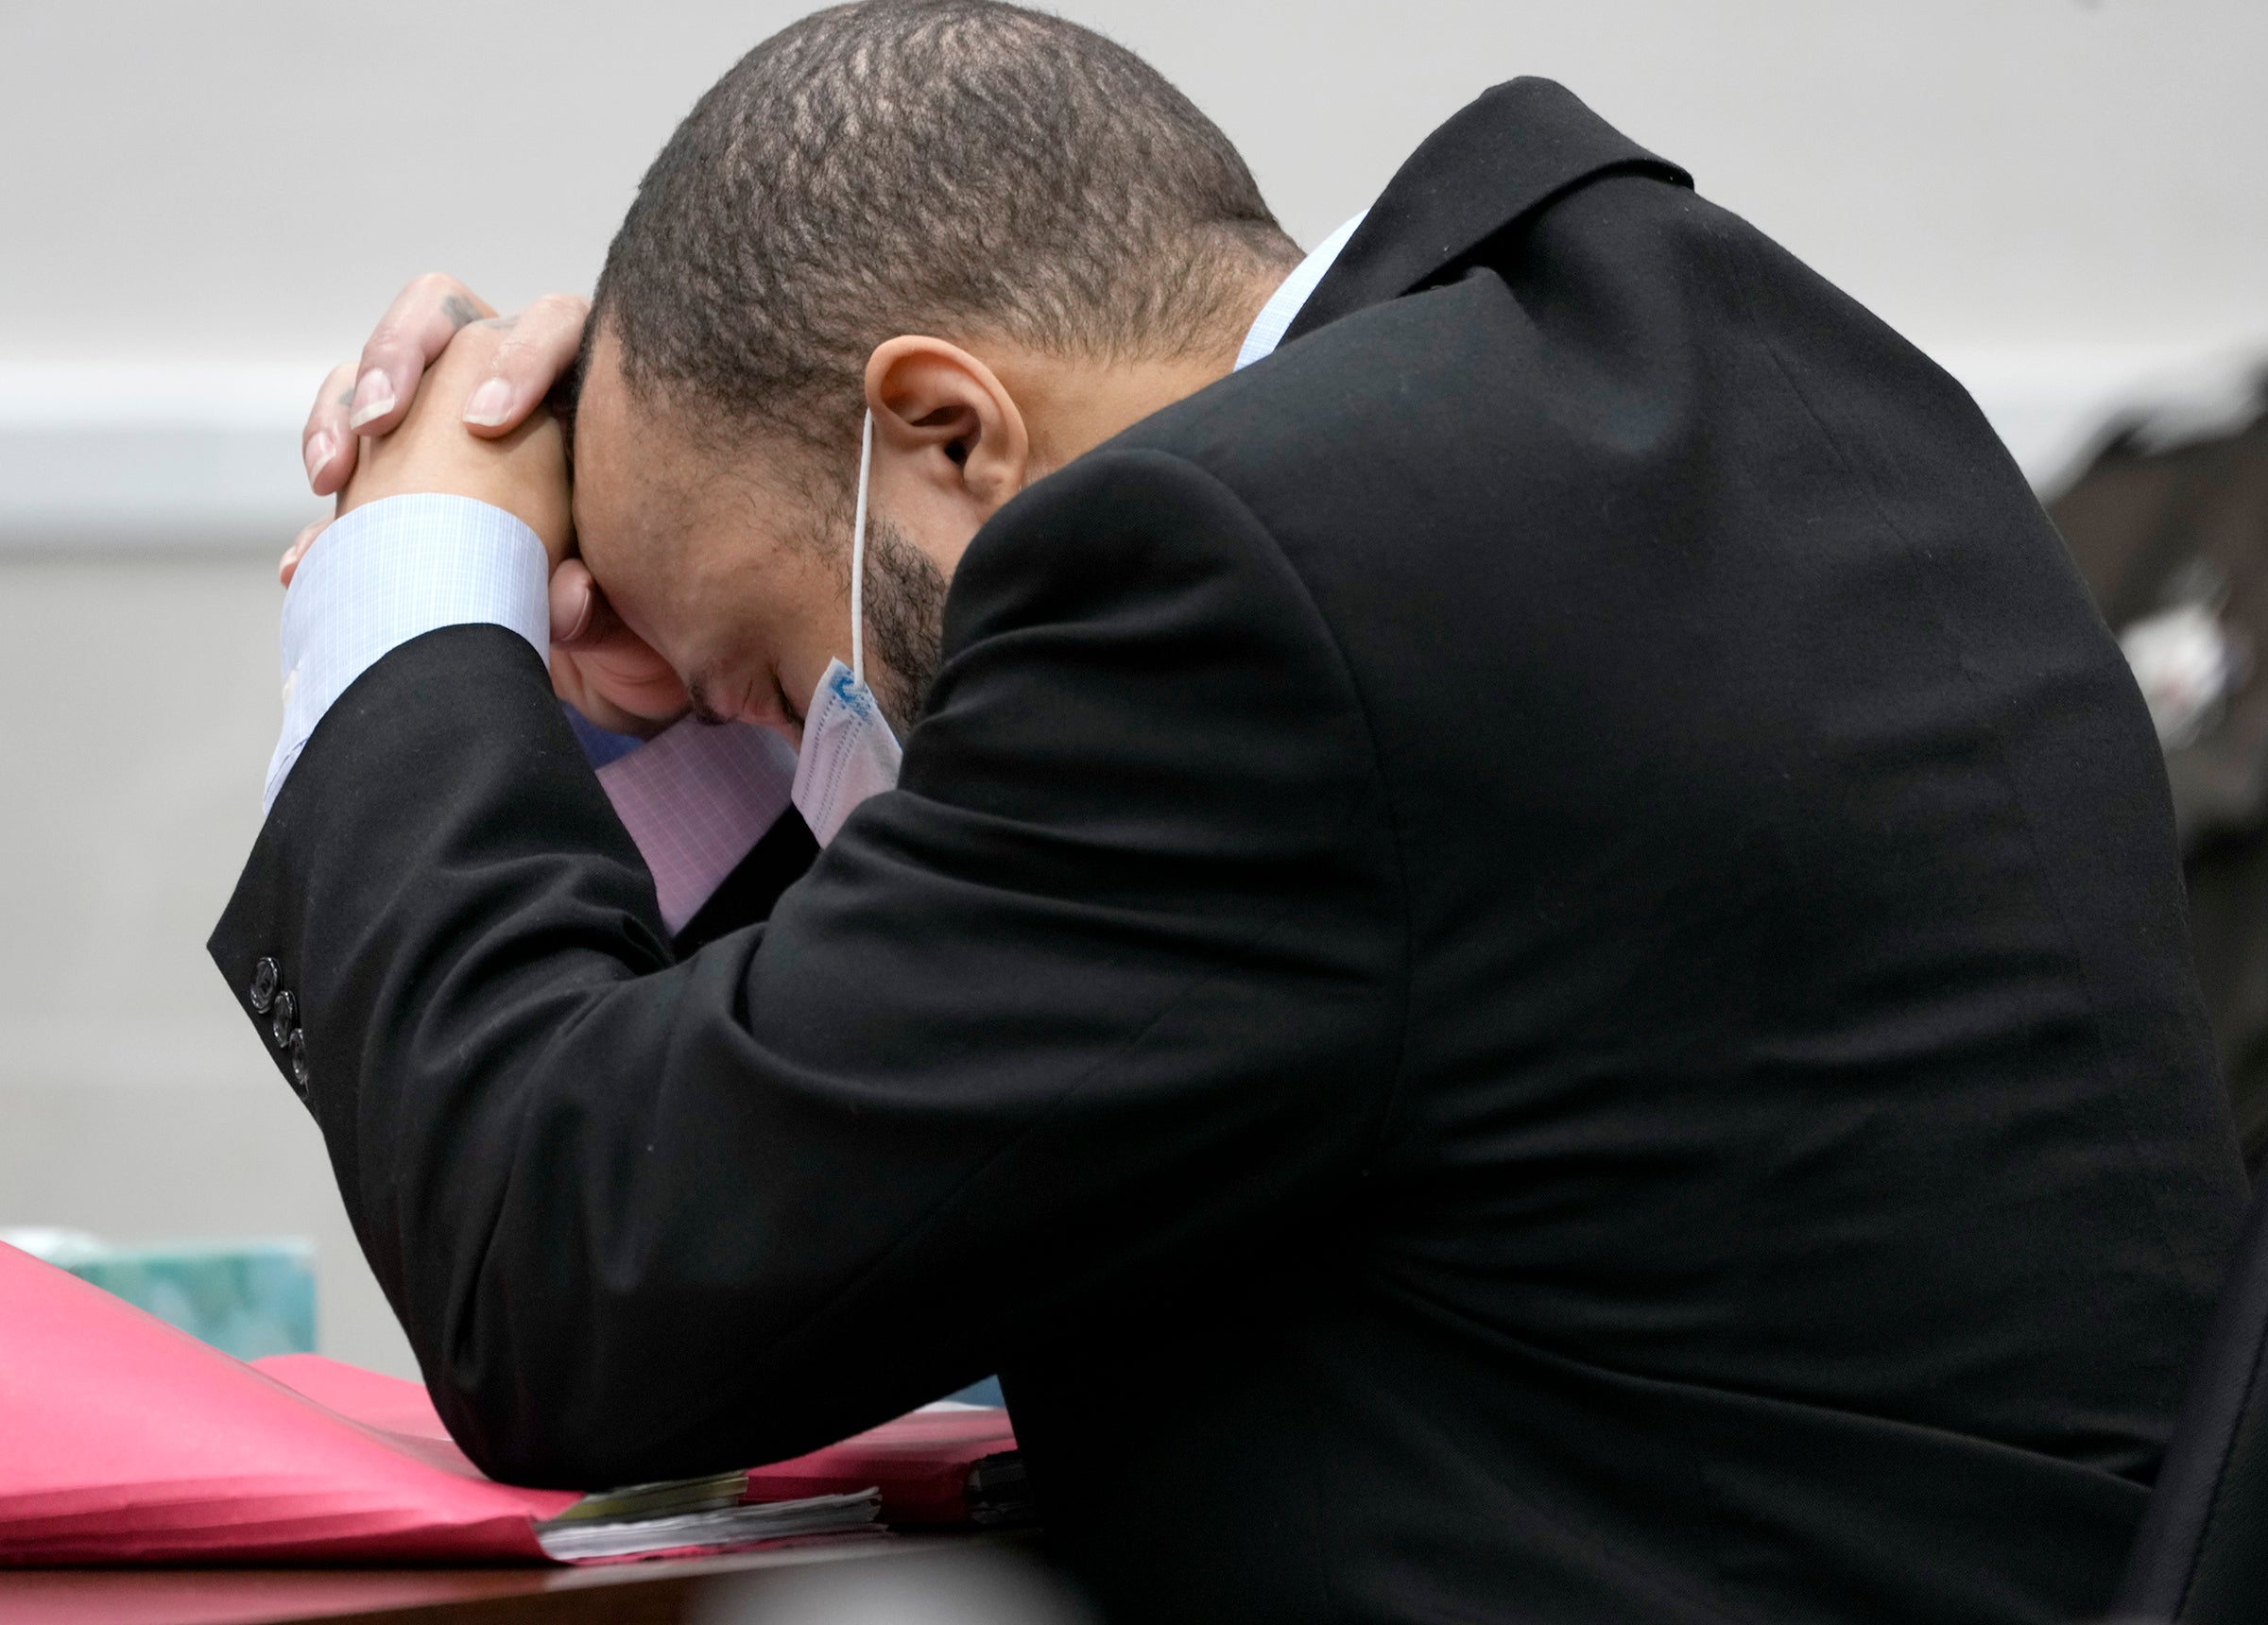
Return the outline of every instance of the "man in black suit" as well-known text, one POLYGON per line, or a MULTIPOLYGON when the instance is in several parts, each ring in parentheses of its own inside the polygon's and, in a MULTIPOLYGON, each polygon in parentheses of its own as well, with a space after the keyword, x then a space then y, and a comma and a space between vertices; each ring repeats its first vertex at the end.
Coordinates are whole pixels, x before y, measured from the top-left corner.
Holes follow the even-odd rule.
MULTIPOLYGON (((2135 686, 2020 477, 1959 387, 1895 334, 1549 82, 1517 79, 1464 109, 1411 157, 1309 295, 1219 134, 1141 64, 1077 28, 974 0, 911 0, 819 14, 760 47, 701 102, 649 174, 602 276, 575 433, 575 562, 553 432, 486 392, 496 333, 469 327, 421 386, 367 373, 352 512, 307 555, 285 616, 298 704, 354 664, 337 653, 390 588, 480 548, 463 496, 524 522, 537 607, 549 562, 564 690, 805 727, 797 795, 830 844, 772 908, 689 951, 556 705, 534 632, 470 608, 369 660, 280 758, 272 812, 212 948, 325 1131, 351 1214, 458 1439, 501 1477, 582 1485, 715 1469, 804 1450, 998 1368, 1056 1554, 1118 1620, 2051 1620, 2107 1603, 2243 1196, 2190 971, 2162 773, 2135 686), (886 777, 901 736, 902 776, 842 817, 829 788, 886 777)), ((319 419, 310 465, 344 477, 319 419)))

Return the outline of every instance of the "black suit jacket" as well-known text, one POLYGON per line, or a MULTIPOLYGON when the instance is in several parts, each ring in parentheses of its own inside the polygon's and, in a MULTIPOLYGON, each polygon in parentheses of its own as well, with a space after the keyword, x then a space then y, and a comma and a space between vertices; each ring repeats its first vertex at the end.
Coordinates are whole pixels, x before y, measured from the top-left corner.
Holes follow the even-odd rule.
POLYGON ((583 1486, 715 1469, 799 1452, 999 1368, 1056 1551, 1119 1621, 2070 1619, 2106 1603, 2241 1206, 2242 1179, 2189 970, 2163 777, 2139 694, 2037 505, 1963 391, 1880 323, 1545 81, 1486 94, 1414 155, 1275 356, 1157 416, 1022 493, 971 544, 949 596, 943 668, 894 792, 868 801, 764 924, 675 954, 645 876, 522 641, 487 626, 434 632, 373 666, 319 727, 280 796, 212 948, 237 990, 273 957, 303 1027, 307 1089, 357 1229, 456 1436, 500 1477, 583 1486))

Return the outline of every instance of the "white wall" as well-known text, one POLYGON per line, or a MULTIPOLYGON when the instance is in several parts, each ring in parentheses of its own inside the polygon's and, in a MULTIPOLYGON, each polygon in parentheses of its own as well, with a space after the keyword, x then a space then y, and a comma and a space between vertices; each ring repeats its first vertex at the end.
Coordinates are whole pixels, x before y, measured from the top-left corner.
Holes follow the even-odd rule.
MULTIPOLYGON (((1522 72, 1553 75, 1928 344, 2178 339, 2259 332, 2268 234, 2257 170, 2267 125, 2268 9, 2254 0, 1086 0, 1064 9, 1141 49, 1192 93, 1244 147, 1291 230, 1310 241, 1369 198, 1406 150, 1448 111, 1489 82, 1522 72)), ((429 265, 456 268, 501 301, 587 283, 640 171, 690 101, 739 51, 802 8, 771 0, 642 5, 402 0, 383 8, 291 0, 166 4, 11 5, 0 21, 0 210, 11 248, 0 263, 0 357, 215 361, 330 355, 353 339, 392 287, 429 265)))
MULTIPOLYGON (((406 1356, 345 1235, 315 1138, 203 960, 200 945, 255 827, 257 785, 274 719, 272 556, 302 515, 293 429, 324 365, 350 352, 390 291, 418 270, 449 267, 507 306, 551 287, 586 288, 638 175, 684 107, 741 50, 801 8, 786 4, 210 0, 198 6, 48 1, 0 6, 0 679, 10 703, 0 736, 0 1223, 70 1222, 129 1237, 240 1228, 310 1231, 324 1242, 326 1336, 337 1352, 401 1370, 406 1356)), ((1423 132, 1485 84, 1521 72, 1555 76, 1955 367, 2042 468, 2093 399, 2138 370, 2268 335, 2268 214, 2258 175, 2268 145, 2268 8, 2256 0, 1084 0, 1064 9, 1147 53, 1239 141, 1293 233, 1310 243, 1366 201, 1423 132)))

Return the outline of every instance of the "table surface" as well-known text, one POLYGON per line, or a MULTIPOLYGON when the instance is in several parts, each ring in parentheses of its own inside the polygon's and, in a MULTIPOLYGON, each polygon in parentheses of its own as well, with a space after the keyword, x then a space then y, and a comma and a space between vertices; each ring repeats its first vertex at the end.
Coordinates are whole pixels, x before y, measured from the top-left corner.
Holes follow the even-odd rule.
POLYGON ((881 1531, 818 1537, 762 1549, 700 1558, 593 1565, 429 1569, 148 1568, 0 1570, 0 1625, 676 1625, 719 1585, 759 1586, 766 1574, 817 1563, 877 1561, 988 1542, 982 1535, 902 1535, 881 1531))

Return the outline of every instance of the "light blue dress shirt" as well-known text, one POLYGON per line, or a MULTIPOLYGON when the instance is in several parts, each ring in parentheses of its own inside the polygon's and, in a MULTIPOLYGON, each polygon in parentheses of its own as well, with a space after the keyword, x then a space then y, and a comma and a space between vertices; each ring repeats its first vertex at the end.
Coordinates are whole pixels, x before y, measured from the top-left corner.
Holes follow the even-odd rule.
POLYGON ((1246 334, 1233 368, 1239 370, 1273 353, 1280 344, 1285 333, 1368 214, 1366 209, 1344 223, 1303 259, 1265 303, 1246 334))
MULTIPOLYGON (((281 638, 284 719, 265 783, 264 811, 268 808, 329 707, 361 674, 395 648, 429 631, 455 624, 493 623, 516 632, 549 659, 548 558, 537 535, 513 514, 473 499, 436 494, 391 497, 353 509, 325 530, 303 558, 285 597, 281 638)), ((1305 258, 1270 297, 1249 330, 1234 365, 1240 369, 1272 353, 1367 212, 1345 223, 1305 258)), ((644 750, 608 766, 608 788, 620 807, 644 750)), ((715 749, 747 751, 730 738, 733 730, 702 730, 715 736, 715 749)))

